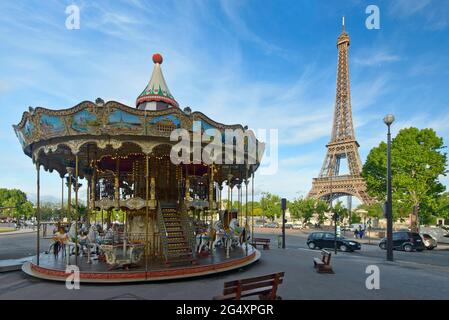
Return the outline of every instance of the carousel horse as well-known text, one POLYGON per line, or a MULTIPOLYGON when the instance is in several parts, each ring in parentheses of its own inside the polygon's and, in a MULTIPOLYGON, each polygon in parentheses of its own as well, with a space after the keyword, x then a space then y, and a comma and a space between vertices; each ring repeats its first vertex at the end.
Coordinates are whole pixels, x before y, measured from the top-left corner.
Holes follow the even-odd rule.
POLYGON ((92 262, 91 257, 92 252, 93 250, 98 257, 98 255, 100 246, 99 244, 100 240, 99 233, 96 225, 91 225, 87 234, 87 247, 88 261, 86 262, 90 263, 92 262))
POLYGON ((212 248, 215 249, 217 245, 224 245, 224 240, 225 230, 224 230, 222 221, 218 220, 216 222, 212 224, 213 228, 212 229, 214 232, 215 233, 213 238, 214 240, 212 244, 212 248))
POLYGON ((223 240, 224 240, 223 243, 226 250, 226 258, 229 258, 230 249, 237 243, 239 238, 235 233, 233 229, 229 228, 224 231, 223 240))
POLYGON ((216 232, 214 228, 210 225, 209 227, 208 225, 207 231, 200 233, 196 236, 198 253, 201 253, 204 248, 208 248, 209 252, 211 252, 213 248, 213 244, 212 240, 215 239, 216 232))
POLYGON ((76 246, 78 249, 78 253, 80 250, 80 246, 81 245, 77 244, 76 222, 72 222, 71 226, 68 233, 68 239, 66 245, 66 255, 68 260, 70 256, 76 249, 75 250, 76 246))
POLYGON ((244 227, 240 227, 238 220, 236 218, 232 218, 229 224, 230 229, 233 230, 235 235, 236 235, 236 239, 238 239, 238 244, 240 245, 250 239, 250 235, 249 230, 248 230, 244 227))

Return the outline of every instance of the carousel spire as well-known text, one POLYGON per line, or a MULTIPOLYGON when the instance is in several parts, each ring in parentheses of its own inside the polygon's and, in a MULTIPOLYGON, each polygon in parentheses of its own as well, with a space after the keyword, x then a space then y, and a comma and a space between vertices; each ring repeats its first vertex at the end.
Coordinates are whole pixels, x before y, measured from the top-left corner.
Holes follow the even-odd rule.
POLYGON ((138 109, 154 110, 158 110, 173 107, 179 107, 178 103, 171 94, 166 83, 161 69, 161 65, 163 61, 162 55, 158 53, 155 53, 152 58, 154 63, 154 67, 152 75, 150 80, 147 86, 139 96, 136 101, 136 105, 138 109))

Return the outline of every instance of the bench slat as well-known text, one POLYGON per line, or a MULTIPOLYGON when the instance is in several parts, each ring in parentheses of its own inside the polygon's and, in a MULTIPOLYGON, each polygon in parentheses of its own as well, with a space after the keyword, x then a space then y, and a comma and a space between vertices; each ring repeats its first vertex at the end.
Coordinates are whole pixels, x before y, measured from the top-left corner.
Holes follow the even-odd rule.
MULTIPOLYGON (((265 281, 254 283, 247 284, 243 284, 240 286, 242 292, 263 287, 269 287, 271 288, 275 283, 274 279, 273 279, 265 281)), ((223 293, 224 294, 228 294, 237 290, 238 285, 230 287, 224 288, 223 293)), ((282 284, 283 280, 279 280, 277 284, 282 284)))
POLYGON ((269 243, 270 241, 270 239, 266 238, 253 238, 253 242, 258 242, 269 243))
POLYGON ((285 273, 283 272, 279 272, 281 273, 277 273, 266 275, 250 278, 243 279, 225 282, 224 285, 225 289, 227 287, 236 286, 239 280, 241 284, 245 284, 249 283, 262 281, 267 280, 272 280, 275 278, 276 274, 280 274, 279 275, 280 280, 283 279, 285 273))
MULTIPOLYGON (((272 287, 270 285, 269 287, 265 287, 246 291, 242 291, 241 296, 242 297, 247 297, 252 296, 258 294, 267 294, 271 292, 272 291, 272 287)), ((231 292, 233 293, 226 294, 220 295, 222 296, 217 296, 212 299, 216 300, 231 300, 236 298, 237 296, 236 292, 231 292)))

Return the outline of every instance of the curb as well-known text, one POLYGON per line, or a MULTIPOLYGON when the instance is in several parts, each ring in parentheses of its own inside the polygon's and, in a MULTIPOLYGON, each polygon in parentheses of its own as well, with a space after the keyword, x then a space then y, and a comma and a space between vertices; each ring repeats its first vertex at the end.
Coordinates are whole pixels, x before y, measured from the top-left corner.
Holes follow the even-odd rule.
POLYGON ((32 256, 30 257, 26 257, 18 259, 12 259, 0 260, 0 273, 15 271, 21 270, 24 263, 31 261, 33 257, 32 256))

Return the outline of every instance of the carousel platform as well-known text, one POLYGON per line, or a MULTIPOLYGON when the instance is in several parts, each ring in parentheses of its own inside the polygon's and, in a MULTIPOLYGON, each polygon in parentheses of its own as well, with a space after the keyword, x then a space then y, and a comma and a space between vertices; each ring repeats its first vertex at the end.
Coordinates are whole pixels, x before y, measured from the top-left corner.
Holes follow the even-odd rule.
MULTIPOLYGON (((87 257, 78 257, 78 266, 80 270, 80 282, 91 283, 114 283, 147 282, 181 279, 204 276, 237 269, 250 265, 259 260, 261 255, 259 251, 248 244, 248 249, 244 246, 236 248, 230 251, 230 257, 226 259, 226 254, 224 248, 217 248, 213 254, 202 257, 198 257, 195 264, 182 265, 176 266, 166 266, 161 260, 150 261, 146 271, 144 266, 138 266, 127 269, 114 269, 106 263, 95 260, 91 263, 87 263, 87 257)), ((69 275, 66 271, 67 264, 64 258, 60 256, 55 258, 53 254, 41 254, 39 267, 36 263, 36 257, 31 261, 23 263, 22 270, 29 275, 35 277, 47 280, 60 281, 65 281, 69 275)), ((73 265, 76 263, 74 255, 69 262, 73 265)))

